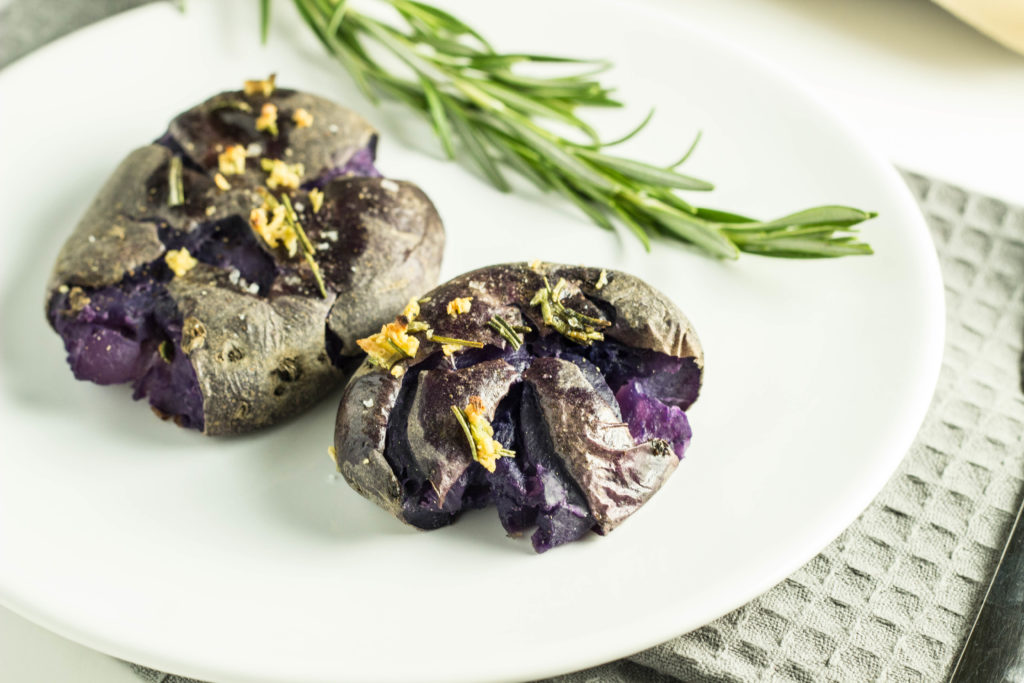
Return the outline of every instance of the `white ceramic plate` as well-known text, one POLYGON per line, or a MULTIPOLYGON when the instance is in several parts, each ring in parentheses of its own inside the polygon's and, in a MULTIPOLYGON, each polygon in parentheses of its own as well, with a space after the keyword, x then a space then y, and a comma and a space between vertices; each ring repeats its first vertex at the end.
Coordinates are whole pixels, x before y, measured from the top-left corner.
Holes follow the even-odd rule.
POLYGON ((161 2, 72 35, 0 74, 0 203, 5 213, 0 300, 0 603, 65 636, 120 657, 203 679, 257 681, 479 680, 537 678, 623 656, 699 626, 767 590, 819 551, 864 509, 903 456, 925 412, 937 376, 943 337, 942 291, 937 263, 924 223, 901 180, 856 134, 773 69, 639 2, 588 0, 448 3, 507 49, 611 57, 619 66, 609 76, 633 108, 597 119, 609 136, 626 130, 654 104, 659 114, 627 153, 668 163, 701 128, 705 138, 687 170, 719 183, 705 203, 767 218, 818 203, 845 203, 881 212, 863 231, 877 255, 812 263, 746 258, 720 264, 668 243, 645 255, 632 238, 600 232, 557 201, 531 194, 501 195, 458 166, 442 162, 425 125, 396 107, 371 108, 296 21, 290 3, 279 2, 270 45, 259 47, 253 3, 199 1, 184 16, 161 2), (640 275, 673 297, 694 322, 708 352, 705 390, 691 413, 695 441, 675 477, 649 504, 615 532, 535 557, 526 541, 505 539, 493 511, 475 512, 450 528, 424 534, 404 527, 333 477, 325 450, 331 440, 336 395, 298 420, 243 438, 209 439, 157 421, 124 390, 74 382, 42 313, 44 282, 57 249, 109 172, 129 150, 159 135, 172 115, 215 92, 273 70, 284 84, 329 95, 366 113, 383 131, 378 164, 389 175, 416 179, 440 206, 449 234, 443 278, 492 262, 539 259, 617 267, 640 275))

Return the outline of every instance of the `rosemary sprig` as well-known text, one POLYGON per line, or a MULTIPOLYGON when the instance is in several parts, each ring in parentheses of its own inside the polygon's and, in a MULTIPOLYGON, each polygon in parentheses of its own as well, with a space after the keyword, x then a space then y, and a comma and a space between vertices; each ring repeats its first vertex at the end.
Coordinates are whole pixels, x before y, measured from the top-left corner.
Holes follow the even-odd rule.
POLYGON ((520 335, 520 331, 526 333, 532 331, 528 326, 514 326, 507 322, 504 318, 499 315, 493 315, 487 325, 506 340, 514 350, 518 350, 522 346, 523 339, 520 335))
POLYGON ((446 344, 476 348, 484 348, 484 343, 477 341, 461 339, 435 335, 429 330, 427 336, 428 341, 434 342, 442 344, 446 344))
MULTIPOLYGON (((611 66, 605 62, 538 55, 497 52, 479 32, 445 11, 416 0, 376 0, 397 12, 394 21, 383 21, 353 9, 349 0, 293 0, 298 11, 327 51, 341 63, 364 94, 376 104, 382 96, 400 101, 428 117, 447 157, 466 155, 489 181, 504 192, 510 189, 504 169, 517 172, 542 190, 563 194, 598 226, 613 230, 616 222, 633 232, 648 250, 652 234, 687 242, 718 258, 736 259, 741 251, 777 257, 814 258, 873 253, 869 245, 857 240, 855 225, 877 214, 843 206, 818 207, 766 222, 694 206, 680 197, 677 191, 710 191, 712 183, 675 171, 692 153, 696 140, 679 162, 665 167, 608 154, 605 149, 630 139, 645 127, 651 115, 625 137, 603 144, 592 127, 575 113, 579 107, 622 107, 596 75, 611 66), (573 74, 541 78, 520 74, 514 67, 558 64, 577 69, 573 74), (372 51, 383 50, 401 62, 400 74, 383 65, 372 51), (570 128, 577 139, 564 137, 542 123, 547 122, 570 128)), ((261 34, 266 41, 271 0, 260 0, 261 34)))
POLYGON ((185 201, 183 183, 183 164, 181 156, 172 156, 169 163, 168 172, 168 198, 167 203, 169 207, 174 207, 183 205, 185 201))
POLYGON ((471 456, 475 461, 477 458, 477 452, 475 439, 474 439, 465 415, 459 407, 452 405, 451 410, 455 416, 466 437, 470 447, 471 456))

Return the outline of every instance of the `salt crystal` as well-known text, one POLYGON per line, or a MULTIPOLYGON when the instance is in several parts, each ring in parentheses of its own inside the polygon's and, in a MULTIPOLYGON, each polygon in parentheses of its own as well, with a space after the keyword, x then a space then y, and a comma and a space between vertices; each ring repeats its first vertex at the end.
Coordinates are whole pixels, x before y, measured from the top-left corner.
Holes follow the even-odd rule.
POLYGON ((334 230, 323 231, 322 236, 329 241, 336 242, 338 239, 338 231, 334 230))
POLYGON ((381 188, 389 192, 396 193, 399 189, 399 185, 392 180, 388 179, 383 179, 380 184, 381 188))
POLYGON ((333 134, 338 132, 338 126, 335 124, 331 124, 328 128, 329 132, 333 134))
POLYGON ((91 235, 87 238, 90 243, 94 243, 96 240, 95 236, 91 235))
POLYGON ((327 242, 322 242, 317 244, 317 250, 320 251, 325 251, 329 249, 331 245, 327 242))
POLYGON ((373 404, 373 400, 369 398, 366 399, 362 401, 362 405, 367 408, 371 408, 373 404))
POLYGON ((257 142, 253 142, 248 145, 246 149, 246 155, 249 157, 257 157, 263 155, 263 148, 261 144, 257 142))
POLYGON ((238 285, 240 278, 240 271, 237 269, 232 269, 229 274, 229 281, 234 285, 238 285))
POLYGON ((251 283, 247 289, 248 292, 253 295, 257 295, 259 292, 259 287, 257 283, 251 283))

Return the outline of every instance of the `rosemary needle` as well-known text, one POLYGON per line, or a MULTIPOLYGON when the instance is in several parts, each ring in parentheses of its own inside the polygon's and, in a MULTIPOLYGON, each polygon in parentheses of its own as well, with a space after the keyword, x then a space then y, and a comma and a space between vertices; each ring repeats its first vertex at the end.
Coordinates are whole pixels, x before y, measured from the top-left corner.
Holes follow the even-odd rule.
MULTIPOLYGON (((716 258, 733 259, 743 252, 786 258, 820 258, 873 253, 869 245, 858 240, 855 226, 877 214, 843 206, 821 206, 764 223, 729 212, 694 207, 676 192, 707 192, 714 188, 710 182, 677 172, 676 168, 691 155, 696 140, 676 164, 661 166, 608 154, 604 150, 641 132, 651 115, 622 139, 602 144, 593 128, 576 113, 580 107, 622 107, 597 77, 610 63, 541 55, 497 52, 479 32, 446 11, 416 0, 373 0, 396 11, 393 20, 382 20, 355 10, 349 0, 291 0, 322 46, 348 71, 361 91, 375 104, 383 97, 400 101, 428 118, 447 157, 466 156, 486 179, 504 192, 511 188, 504 174, 511 169, 544 190, 564 195, 598 226, 608 229, 619 223, 635 234, 649 250, 651 235, 687 242, 716 258), (572 74, 547 77, 527 76, 515 70, 516 66, 554 64, 576 70, 572 74), (382 49, 400 62, 396 71, 373 56, 382 49), (563 136, 546 123, 570 129, 573 139, 563 136)), ((266 40, 270 19, 270 0, 260 0, 261 36, 266 40)))

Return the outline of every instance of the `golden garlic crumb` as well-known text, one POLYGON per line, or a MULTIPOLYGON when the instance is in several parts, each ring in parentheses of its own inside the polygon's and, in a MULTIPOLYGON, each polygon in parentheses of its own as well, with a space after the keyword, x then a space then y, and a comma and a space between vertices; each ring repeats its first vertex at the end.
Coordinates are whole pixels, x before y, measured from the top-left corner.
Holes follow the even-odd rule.
POLYGON ((270 248, 275 248, 280 244, 284 245, 290 256, 294 256, 297 250, 298 237, 295 231, 286 221, 286 208, 282 205, 277 205, 271 208, 265 204, 260 207, 253 209, 250 214, 250 225, 255 232, 260 235, 270 248))
POLYGON ((265 158, 261 160, 261 168, 269 174, 266 183, 270 189, 284 188, 289 189, 298 189, 304 171, 304 167, 302 163, 288 164, 279 159, 269 159, 265 158))
POLYGON ((84 290, 78 286, 74 286, 70 288, 68 299, 69 307, 72 313, 77 313, 80 311, 91 302, 91 298, 85 294, 84 290))
MULTIPOLYGON (((393 376, 397 377, 404 373, 404 368, 391 367, 402 358, 413 358, 419 350, 419 339, 410 335, 410 325, 419 314, 420 310, 417 301, 412 298, 394 322, 383 325, 380 332, 365 338, 357 340, 357 344, 369 357, 369 361, 386 369, 392 369, 393 376)), ((423 329, 423 324, 418 322, 414 326, 418 329, 423 329)))
POLYGON ((406 370, 404 366, 399 365, 392 367, 390 373, 393 377, 398 378, 404 375, 406 370))
POLYGON ((299 128, 304 128, 309 127, 313 124, 314 118, 305 108, 299 108, 294 111, 292 118, 298 129, 299 128))
POLYGON ((214 181, 217 187, 223 191, 231 189, 230 183, 223 174, 218 172, 214 177, 214 181))
POLYGON ((338 458, 336 448, 332 445, 327 448, 327 452, 333 462, 337 465, 338 463, 338 458))
POLYGON ((271 74, 267 79, 257 80, 245 80, 243 86, 243 92, 247 95, 255 95, 259 94, 265 97, 269 97, 273 92, 275 88, 276 74, 271 74))
POLYGON ((256 131, 265 131, 274 136, 278 135, 277 119, 278 113, 277 107, 273 103, 267 102, 262 106, 260 115, 256 120, 255 125, 256 131))
POLYGON ((468 313, 471 309, 471 302, 474 297, 457 297, 448 302, 446 309, 448 315, 454 317, 460 314, 468 313))
POLYGON ((319 189, 315 188, 309 191, 309 198, 313 212, 314 213, 318 213, 324 201, 324 193, 319 189))
POLYGON ((600 290, 608 283, 607 271, 603 268, 600 273, 599 277, 595 285, 595 289, 600 290))
POLYGON ((235 144, 230 146, 218 155, 218 164, 219 172, 225 176, 232 175, 239 175, 244 174, 246 162, 246 151, 244 146, 235 144))
POLYGON ((529 268, 534 271, 538 273, 543 263, 540 259, 535 259, 529 263, 529 268))
POLYGON ((446 343, 441 345, 442 354, 446 357, 450 357, 457 351, 464 347, 458 344, 450 344, 446 343))
POLYGON ((169 250, 165 256, 165 262, 177 276, 183 276, 197 265, 198 261, 191 255, 187 249, 183 248, 176 250, 169 250))
POLYGON ((216 207, 213 205, 211 205, 206 208, 205 212, 206 216, 212 216, 216 211, 216 207))

